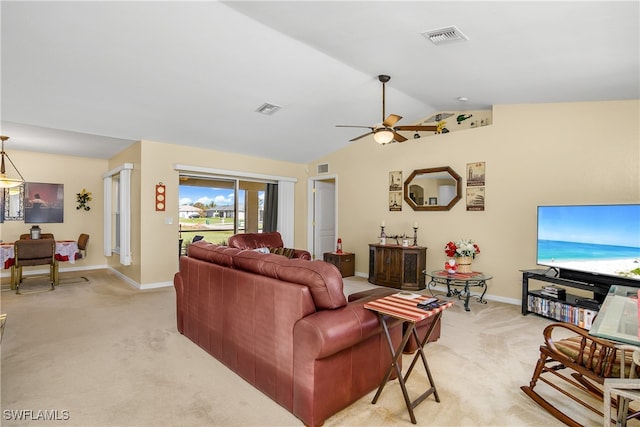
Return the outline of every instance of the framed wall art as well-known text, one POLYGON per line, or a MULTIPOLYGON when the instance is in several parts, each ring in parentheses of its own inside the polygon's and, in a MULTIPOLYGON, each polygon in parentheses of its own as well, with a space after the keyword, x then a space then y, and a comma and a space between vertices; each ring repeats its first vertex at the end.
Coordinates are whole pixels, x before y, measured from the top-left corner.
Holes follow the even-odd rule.
POLYGON ((485 179, 486 169, 485 162, 467 163, 467 187, 478 186, 485 186, 485 179))
POLYGON ((486 202, 485 195, 486 171, 486 166, 485 162, 476 162, 467 164, 467 178, 466 201, 466 207, 467 211, 484 211, 486 202))
POLYGON ((62 223, 64 220, 63 210, 64 204, 64 184, 35 183, 25 182, 24 199, 24 217, 25 223, 62 223))
POLYGON ((17 187, 3 189, 3 196, 1 206, 2 204, 2 217, 3 221, 20 221, 24 220, 23 200, 24 188, 24 184, 17 187))
POLYGON ((402 202, 403 198, 402 191, 403 190, 402 171, 390 171, 389 174, 389 211, 402 211, 402 202))

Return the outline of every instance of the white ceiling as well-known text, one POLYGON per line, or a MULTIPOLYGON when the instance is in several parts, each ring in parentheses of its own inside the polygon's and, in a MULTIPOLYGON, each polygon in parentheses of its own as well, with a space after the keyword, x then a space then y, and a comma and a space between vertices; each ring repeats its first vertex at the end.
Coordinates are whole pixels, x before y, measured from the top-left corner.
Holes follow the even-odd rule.
MULTIPOLYGON (((348 140, 363 133, 363 129, 335 128, 336 124, 372 125, 381 121, 381 86, 376 75, 388 73, 392 77, 386 88, 386 112, 405 116, 399 124, 413 124, 437 112, 470 110, 508 104, 640 99, 640 2, 586 1, 549 2, 367 1, 253 1, 173 1, 110 2, 2 1, 1 133, 11 137, 5 148, 93 157, 108 158, 140 139, 228 151, 295 162, 308 162, 348 145, 348 140), (455 25, 470 39, 436 46, 421 35, 423 31, 455 25), (266 101, 283 107, 271 117, 254 111, 266 101), (468 97, 466 105, 456 98, 468 97)), ((375 144, 370 136, 356 142, 375 144)))

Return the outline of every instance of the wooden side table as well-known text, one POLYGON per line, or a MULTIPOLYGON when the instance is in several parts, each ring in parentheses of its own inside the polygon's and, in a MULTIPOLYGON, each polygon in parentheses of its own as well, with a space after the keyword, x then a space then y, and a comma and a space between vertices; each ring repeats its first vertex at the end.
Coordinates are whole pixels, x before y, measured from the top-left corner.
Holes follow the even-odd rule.
POLYGON ((423 349, 430 337, 444 310, 452 306, 454 302, 446 301, 441 307, 426 311, 416 307, 417 303, 429 297, 421 296, 417 299, 406 299, 394 294, 365 303, 364 308, 376 312, 385 334, 392 361, 371 403, 376 404, 394 369, 401 387, 406 406, 413 424, 417 423, 413 409, 433 393, 436 402, 441 402, 423 349), (421 359, 427 375, 429 388, 412 402, 405 385, 419 358, 421 359), (387 321, 387 317, 399 319, 405 322, 408 326, 398 347, 395 350, 390 336, 387 321), (404 377, 398 361, 402 355, 402 350, 408 341, 413 338, 417 345, 417 351, 404 377), (431 324, 421 341, 416 330, 416 323, 435 315, 435 319, 431 324))
POLYGON ((353 276, 355 273, 355 254, 345 252, 341 253, 331 252, 324 253, 323 258, 325 262, 328 262, 336 266, 339 270, 342 276, 342 277, 353 276))

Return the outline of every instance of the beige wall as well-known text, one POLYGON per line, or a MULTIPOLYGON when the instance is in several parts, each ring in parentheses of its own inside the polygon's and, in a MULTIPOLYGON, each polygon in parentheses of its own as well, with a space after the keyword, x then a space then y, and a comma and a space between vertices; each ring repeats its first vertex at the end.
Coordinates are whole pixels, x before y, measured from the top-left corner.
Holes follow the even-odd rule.
MULTIPOLYGON (((60 267, 61 271, 77 268, 85 268, 89 266, 104 267, 107 263, 102 253, 103 241, 103 188, 101 174, 107 170, 108 161, 99 159, 54 155, 12 150, 6 150, 17 168, 28 182, 38 182, 58 184, 64 184, 64 222, 38 224, 43 232, 52 232, 57 239, 77 239, 80 233, 86 233, 90 235, 86 258, 75 263, 61 263, 60 267), (92 193, 93 200, 89 204, 91 211, 77 210, 76 194, 81 192, 83 188, 92 193)), ((23 221, 6 221, 0 224, 0 240, 7 242, 11 242, 19 238, 19 234, 28 233, 31 226, 36 224, 27 224, 23 221)), ((7 271, 1 271, 3 275, 3 283, 8 282, 7 271)))
POLYGON ((541 204, 640 203, 640 109, 637 101, 497 106, 493 110, 492 125, 395 144, 380 146, 367 137, 308 166, 315 171, 317 163, 328 163, 330 173, 338 176, 339 233, 345 250, 356 253, 356 273, 366 275, 368 270, 368 243, 376 242, 381 221, 385 220, 387 234, 411 233, 414 220, 419 224, 418 243, 427 247, 427 270, 441 269, 446 259, 443 249, 447 241, 470 237, 479 244, 482 252, 475 261, 474 269, 494 275, 487 293, 506 299, 520 300, 520 269, 535 268, 536 206, 541 204), (401 212, 388 212, 388 172, 402 170, 404 180, 413 170, 439 166, 450 166, 463 177, 463 199, 449 212, 414 212, 404 201, 401 212), (473 162, 486 162, 486 211, 470 212, 465 209, 466 165, 473 162))
POLYGON ((295 192, 295 247, 304 247, 306 240, 306 186, 305 165, 203 149, 192 148, 157 142, 143 141, 135 146, 140 150, 141 169, 135 161, 133 179, 137 186, 138 206, 133 210, 135 218, 132 222, 132 230, 139 230, 140 242, 132 243, 133 265, 141 265, 140 278, 130 276, 137 282, 149 286, 164 284, 171 281, 178 268, 177 245, 179 227, 178 222, 179 200, 178 196, 179 174, 174 168, 175 164, 236 171, 243 171, 259 174, 296 178, 298 181, 295 192), (167 210, 163 212, 155 212, 155 185, 160 182, 166 185, 167 210))
MULTIPOLYGON (((11 158, 28 181, 65 184, 65 223, 40 225, 44 232, 53 232, 59 238, 76 238, 81 231, 91 234, 88 259, 79 262, 75 268, 109 265, 142 287, 170 284, 177 267, 178 207, 178 172, 173 169, 176 163, 204 167, 298 178, 295 193, 295 248, 307 248, 307 178, 319 163, 329 163, 329 173, 337 176, 339 217, 338 226, 344 250, 356 253, 356 272, 366 276, 368 263, 368 243, 376 241, 381 220, 385 221, 389 234, 411 233, 414 221, 419 223, 418 243, 428 247, 427 269, 440 269, 446 258, 442 249, 449 240, 472 237, 482 249, 474 268, 494 275, 487 293, 508 300, 520 300, 520 269, 535 267, 536 205, 543 204, 615 203, 640 203, 640 110, 638 101, 615 102, 495 106, 490 125, 381 147, 368 138, 353 143, 341 150, 307 165, 155 142, 142 141, 109 160, 50 155, 9 150, 11 158), (405 178, 415 169, 450 165, 465 181, 467 163, 486 161, 486 212, 467 212, 463 199, 450 212, 413 212, 404 201, 402 212, 388 212, 388 171, 402 170, 405 178), (132 266, 120 267, 117 255, 106 259, 102 253, 103 243, 103 174, 127 162, 133 163, 132 184, 132 266), (95 195, 89 212, 75 210, 75 196, 84 187, 95 195), (160 182, 167 186, 167 212, 156 212, 154 208, 155 185, 160 182)), ((31 226, 21 221, 0 223, 0 239, 11 242, 31 226)))

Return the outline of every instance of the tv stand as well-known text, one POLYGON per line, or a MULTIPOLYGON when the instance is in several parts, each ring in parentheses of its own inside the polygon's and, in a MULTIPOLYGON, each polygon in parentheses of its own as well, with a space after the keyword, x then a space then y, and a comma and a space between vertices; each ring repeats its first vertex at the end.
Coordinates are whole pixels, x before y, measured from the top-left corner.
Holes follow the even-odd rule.
POLYGON ((605 283, 579 281, 558 277, 557 270, 549 268, 545 269, 522 270, 522 301, 521 308, 523 316, 532 313, 544 317, 568 323, 573 323, 579 326, 588 328, 588 324, 583 323, 585 310, 589 311, 588 316, 595 315, 607 294, 611 284, 605 283), (529 290, 529 279, 555 284, 570 288, 586 290, 592 293, 592 298, 567 293, 565 299, 559 299, 542 294, 540 289, 529 290))

